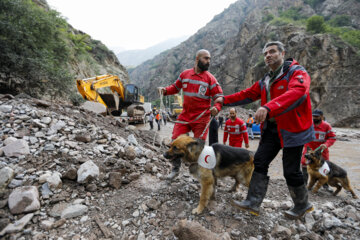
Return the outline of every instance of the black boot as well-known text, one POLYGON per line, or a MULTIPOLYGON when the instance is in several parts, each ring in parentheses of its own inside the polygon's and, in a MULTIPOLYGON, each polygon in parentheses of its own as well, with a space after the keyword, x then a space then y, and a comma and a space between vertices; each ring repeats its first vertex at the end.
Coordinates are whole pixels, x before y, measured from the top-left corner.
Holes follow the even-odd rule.
POLYGON ((306 187, 308 183, 308 176, 307 167, 305 166, 306 167, 302 167, 302 171, 305 185, 306 187))
POLYGON ((167 180, 171 181, 175 179, 179 174, 181 165, 181 158, 176 158, 172 160, 172 166, 173 164, 172 172, 168 175, 164 178, 167 180))
POLYGON ((291 197, 292 198, 294 203, 294 207, 291 209, 287 211, 285 211, 285 216, 291 219, 298 219, 302 217, 306 212, 309 212, 313 210, 313 206, 308 201, 308 191, 306 188, 305 184, 302 185, 297 187, 292 187, 288 185, 288 187, 291 197))
POLYGON ((244 210, 249 212, 253 215, 258 216, 259 212, 260 206, 266 194, 269 180, 269 177, 265 175, 258 173, 254 171, 251 179, 249 188, 246 200, 240 202, 238 201, 233 200, 231 204, 242 210, 244 210))

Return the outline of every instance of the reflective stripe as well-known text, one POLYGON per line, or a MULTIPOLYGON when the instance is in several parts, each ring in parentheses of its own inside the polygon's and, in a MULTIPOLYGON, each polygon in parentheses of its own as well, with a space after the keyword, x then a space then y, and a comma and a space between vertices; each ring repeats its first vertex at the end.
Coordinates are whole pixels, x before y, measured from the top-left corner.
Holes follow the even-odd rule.
POLYGON ((248 131, 242 131, 240 132, 229 132, 229 134, 234 135, 239 135, 248 131))
POLYGON ((216 83, 214 84, 209 87, 210 89, 211 90, 219 84, 216 83))
POLYGON ((241 125, 241 127, 246 126, 245 122, 244 124, 241 125))
POLYGON ((336 139, 336 137, 330 137, 327 139, 336 139))
POLYGON ((313 142, 327 142, 323 139, 314 139, 313 142))
POLYGON ((326 132, 322 131, 313 131, 316 133, 322 134, 326 134, 326 132))
POLYGON ((240 125, 237 125, 233 126, 228 126, 226 127, 233 128, 239 128, 240 125))
POLYGON ((184 91, 184 95, 187 96, 192 97, 196 97, 204 99, 210 99, 210 96, 205 96, 197 93, 193 93, 187 92, 184 91))
POLYGON ((225 96, 221 93, 215 95, 211 98, 215 99, 219 97, 223 97, 225 96))
POLYGON ((177 87, 176 82, 174 85, 177 90, 180 91, 180 88, 177 87))
POLYGON ((332 130, 330 130, 325 133, 327 134, 335 131, 332 130))
POLYGON ((182 83, 190 83, 200 85, 207 87, 209 86, 209 84, 198 80, 188 79, 184 79, 183 78, 182 83))

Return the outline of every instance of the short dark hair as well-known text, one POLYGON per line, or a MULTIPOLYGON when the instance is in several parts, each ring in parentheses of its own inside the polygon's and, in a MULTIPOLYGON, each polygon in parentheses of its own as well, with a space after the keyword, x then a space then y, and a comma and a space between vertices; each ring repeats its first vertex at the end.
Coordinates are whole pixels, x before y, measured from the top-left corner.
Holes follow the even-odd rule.
POLYGON ((285 47, 283 43, 279 41, 270 41, 272 42, 267 42, 264 47, 263 49, 263 53, 264 53, 266 48, 270 46, 276 45, 279 51, 281 52, 285 51, 285 47))
POLYGON ((250 117, 252 117, 252 114, 249 114, 250 117))

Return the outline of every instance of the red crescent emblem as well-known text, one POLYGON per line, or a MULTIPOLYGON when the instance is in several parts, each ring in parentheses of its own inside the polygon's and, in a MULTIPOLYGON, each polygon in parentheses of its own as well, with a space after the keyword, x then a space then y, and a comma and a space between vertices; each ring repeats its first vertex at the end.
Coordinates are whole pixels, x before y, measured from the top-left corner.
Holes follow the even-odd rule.
POLYGON ((210 155, 206 155, 205 158, 205 162, 208 164, 207 158, 211 156, 210 155))

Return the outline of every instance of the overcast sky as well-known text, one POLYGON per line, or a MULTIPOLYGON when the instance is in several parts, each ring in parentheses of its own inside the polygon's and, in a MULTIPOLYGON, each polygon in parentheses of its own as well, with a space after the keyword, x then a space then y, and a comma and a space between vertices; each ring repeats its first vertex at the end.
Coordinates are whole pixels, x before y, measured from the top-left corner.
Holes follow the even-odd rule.
POLYGON ((75 28, 88 34, 93 38, 101 41, 110 48, 121 47, 126 50, 137 49, 143 49, 154 45, 168 39, 180 37, 186 35, 191 36, 208 23, 216 15, 220 13, 232 3, 237 0, 100 0, 46 0, 51 8, 57 10, 75 28))

